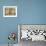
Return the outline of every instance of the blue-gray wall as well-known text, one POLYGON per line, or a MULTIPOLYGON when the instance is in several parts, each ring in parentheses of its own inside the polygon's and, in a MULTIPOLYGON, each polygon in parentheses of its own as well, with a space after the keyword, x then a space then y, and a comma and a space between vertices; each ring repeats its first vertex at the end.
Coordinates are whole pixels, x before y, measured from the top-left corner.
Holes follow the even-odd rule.
MULTIPOLYGON (((17 35, 18 30, 17 29, 17 25, 20 24, 46 24, 46 0, 5 0, 4 2, 0 2, 0 45, 1 43, 5 44, 6 43, 7 44, 8 43, 8 39, 7 39, 9 32, 16 32, 17 35), (18 7, 17 11, 19 11, 17 13, 18 17, 17 18, 13 17, 15 18, 10 17, 12 18, 8 17, 10 18, 4 18, 3 15, 3 6, 7 6, 6 5, 10 6, 8 5, 14 5, 18 7)), ((17 44, 17 39, 16 42, 17 44)))

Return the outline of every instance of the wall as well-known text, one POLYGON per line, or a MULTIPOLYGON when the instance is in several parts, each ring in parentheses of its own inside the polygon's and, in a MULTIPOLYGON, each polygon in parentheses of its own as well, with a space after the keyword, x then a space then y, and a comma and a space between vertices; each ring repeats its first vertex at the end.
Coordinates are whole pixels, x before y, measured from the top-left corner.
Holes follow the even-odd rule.
MULTIPOLYGON (((46 24, 46 0, 5 0, 4 2, 0 2, 0 44, 7 44, 8 42, 7 35, 8 37, 9 32, 16 32, 17 35, 18 30, 17 29, 17 25, 20 24, 46 24), (18 8, 18 14, 17 12, 18 17, 16 18, 4 18, 3 15, 3 6, 7 6, 5 5, 16 5, 18 8)), ((16 42, 17 44, 17 39, 16 42)))

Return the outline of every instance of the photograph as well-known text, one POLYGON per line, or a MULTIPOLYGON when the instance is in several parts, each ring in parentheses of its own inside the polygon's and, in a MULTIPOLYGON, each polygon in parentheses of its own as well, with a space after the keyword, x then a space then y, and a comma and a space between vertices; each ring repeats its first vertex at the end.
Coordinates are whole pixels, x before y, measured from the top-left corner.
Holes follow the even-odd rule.
POLYGON ((32 24, 19 24, 18 27, 18 41, 20 44, 18 45, 22 46, 26 46, 28 43, 28 46, 31 46, 32 42, 37 42, 44 41, 45 43, 46 39, 46 25, 40 25, 36 24, 38 25, 34 24, 36 25, 32 24))
POLYGON ((17 17, 17 6, 3 6, 3 17, 17 17))

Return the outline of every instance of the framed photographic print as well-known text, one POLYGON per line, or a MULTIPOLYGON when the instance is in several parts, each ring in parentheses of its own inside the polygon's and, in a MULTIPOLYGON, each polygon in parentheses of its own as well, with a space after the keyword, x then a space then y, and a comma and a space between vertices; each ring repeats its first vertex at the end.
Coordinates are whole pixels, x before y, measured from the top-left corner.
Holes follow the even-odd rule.
POLYGON ((3 17, 17 17, 17 6, 3 6, 3 17))
POLYGON ((38 24, 19 24, 18 27, 18 42, 21 42, 21 40, 25 40, 38 41, 46 41, 46 25, 42 24, 44 25, 40 24, 42 25, 38 24))

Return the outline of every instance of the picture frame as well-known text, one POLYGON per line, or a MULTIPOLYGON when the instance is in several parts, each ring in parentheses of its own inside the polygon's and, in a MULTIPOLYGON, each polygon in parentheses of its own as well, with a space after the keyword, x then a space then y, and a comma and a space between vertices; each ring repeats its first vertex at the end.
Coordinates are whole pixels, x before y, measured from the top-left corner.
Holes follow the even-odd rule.
POLYGON ((46 24, 18 24, 18 41, 20 44, 21 40, 26 40, 37 41, 46 41, 46 24), (28 37, 26 38, 22 36, 25 36, 25 35, 23 35, 25 33, 23 32, 24 33, 22 34, 22 31, 25 31, 27 31, 28 29, 28 33, 26 35, 29 34, 28 35, 28 37), (35 31, 36 31, 36 32, 35 33, 35 31), (32 32, 32 33, 31 34, 31 32, 32 32), (39 35, 39 36, 38 37, 38 35, 39 35), (29 36, 30 36, 30 37, 29 38, 29 36), (36 38, 36 36, 37 36, 37 37, 36 38), (21 38, 22 38, 23 39, 21 39, 21 38))
POLYGON ((3 6, 3 17, 17 17, 17 6, 3 6))

